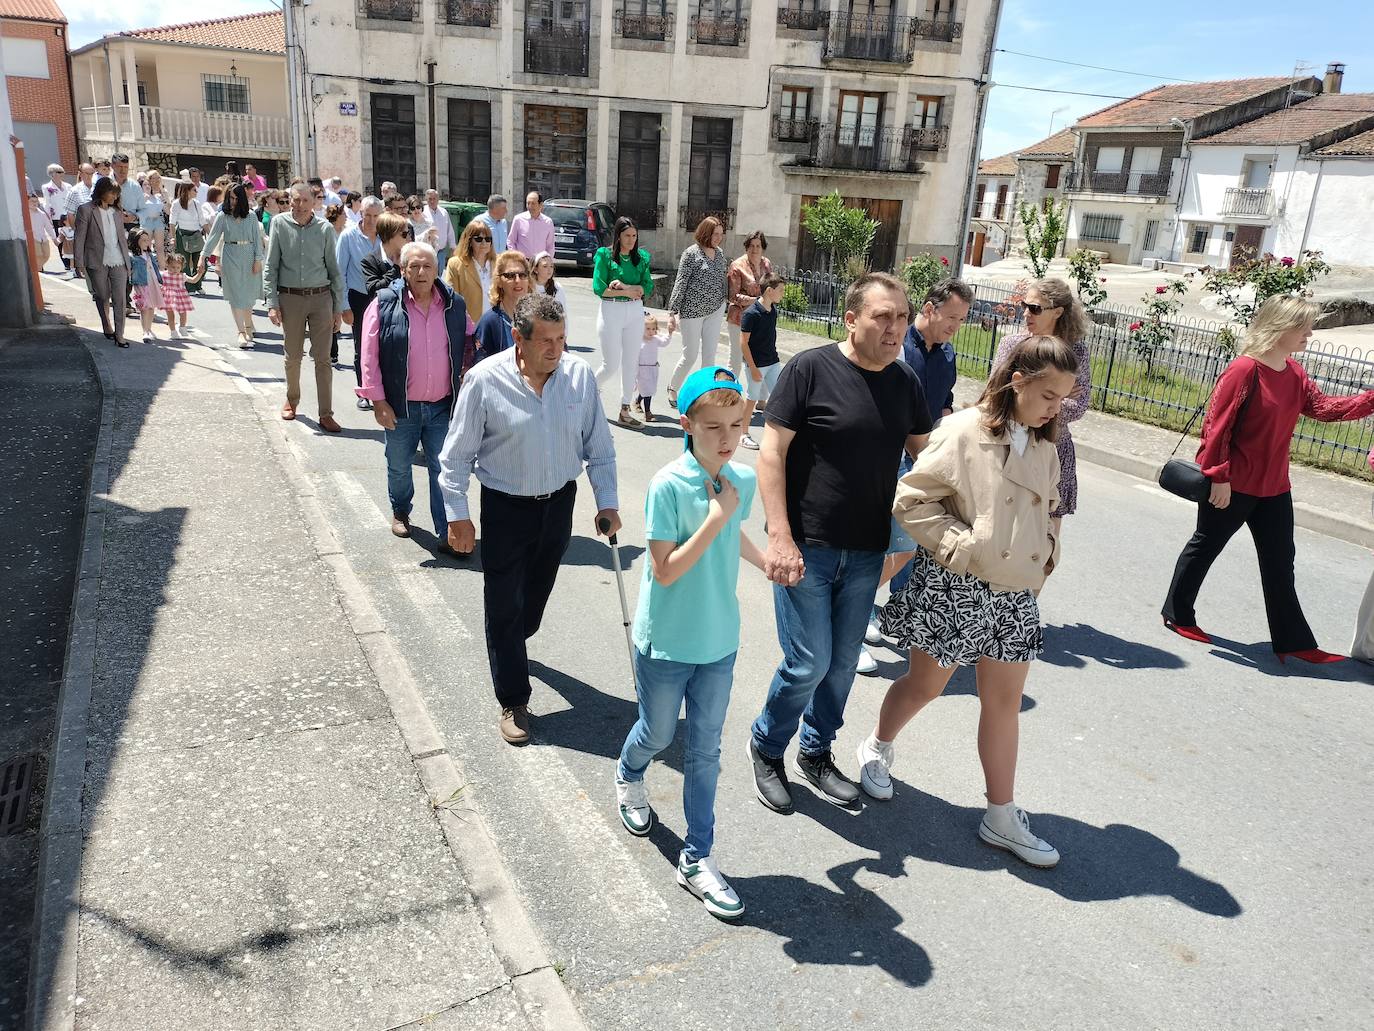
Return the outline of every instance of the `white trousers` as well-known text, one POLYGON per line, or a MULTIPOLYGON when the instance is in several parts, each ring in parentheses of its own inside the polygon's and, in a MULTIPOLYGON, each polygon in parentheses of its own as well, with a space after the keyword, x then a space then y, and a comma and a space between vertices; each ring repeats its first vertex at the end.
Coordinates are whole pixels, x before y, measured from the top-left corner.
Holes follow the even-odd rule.
POLYGON ((702 367, 714 366, 721 327, 725 317, 726 307, 723 302, 718 310, 702 318, 680 318, 679 325, 683 348, 683 354, 670 379, 669 388, 676 392, 700 357, 702 367))
POLYGON ((1374 662, 1374 575, 1372 575, 1363 597, 1358 613, 1351 655, 1368 662, 1374 662))
POLYGON ((598 316, 597 329, 604 359, 596 374, 598 385, 604 385, 619 372, 622 389, 621 406, 630 405, 638 371, 639 354, 644 338, 644 307, 640 300, 614 300, 602 299, 598 316))
POLYGON ((741 378, 743 367, 742 345, 741 340, 742 329, 740 325, 727 322, 726 326, 730 344, 730 354, 728 367, 737 380, 741 378))

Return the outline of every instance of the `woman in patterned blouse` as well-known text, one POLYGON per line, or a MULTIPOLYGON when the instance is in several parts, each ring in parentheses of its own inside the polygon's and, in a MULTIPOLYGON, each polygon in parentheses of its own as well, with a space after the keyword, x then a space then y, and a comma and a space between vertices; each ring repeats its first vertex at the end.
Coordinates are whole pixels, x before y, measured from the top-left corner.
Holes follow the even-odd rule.
POLYGON ((719 336, 726 310, 727 278, 727 261, 720 247, 724 234, 724 226, 716 217, 708 216, 699 223, 694 233, 695 243, 687 248, 681 256, 669 303, 669 333, 681 329, 683 354, 671 376, 667 393, 669 405, 677 408, 677 391, 700 355, 703 367, 714 365, 719 336))

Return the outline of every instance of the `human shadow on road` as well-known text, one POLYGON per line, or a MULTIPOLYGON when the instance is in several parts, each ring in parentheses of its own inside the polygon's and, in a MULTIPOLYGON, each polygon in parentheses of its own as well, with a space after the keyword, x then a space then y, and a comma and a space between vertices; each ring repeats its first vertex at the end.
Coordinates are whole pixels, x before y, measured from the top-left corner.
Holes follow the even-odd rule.
POLYGON ((983 845, 976 834, 984 810, 956 805, 894 779, 895 797, 886 803, 871 803, 860 814, 840 810, 805 791, 793 791, 799 809, 847 841, 879 854, 872 868, 893 877, 902 875, 907 857, 983 872, 1003 871, 1075 902, 1090 902, 1152 896, 1171 897, 1199 912, 1232 919, 1242 913, 1242 907, 1226 887, 1182 866, 1176 848, 1147 830, 1118 823, 1099 828, 1074 818, 1036 812, 1032 828, 1062 852, 1059 866, 1048 871, 1028 866, 1005 852, 983 845))
MULTIPOLYGON (((574 535, 571 539, 562 561, 562 565, 593 567, 609 571, 613 569, 610 546, 605 538, 592 538, 574 535)), ((620 558, 622 569, 628 571, 633 563, 644 554, 645 550, 641 545, 627 544, 622 541, 619 545, 620 558)))
POLYGON ((1085 668, 1089 659, 1114 669, 1182 669, 1187 663, 1177 654, 1143 643, 1127 640, 1088 625, 1080 623, 1074 625, 1046 626, 1044 630, 1045 647, 1040 659, 1052 665, 1073 668, 1085 668))
POLYGON ((324 435, 355 439, 371 439, 384 443, 384 432, 380 427, 370 428, 354 427, 345 425, 341 427, 341 432, 337 434, 324 434, 315 419, 298 412, 296 421, 312 429, 317 433, 324 435))
MULTIPOLYGON (((885 692, 890 682, 905 674, 909 664, 906 658, 895 660, 888 658, 885 648, 901 652, 895 645, 882 646, 867 646, 878 664, 878 672, 872 676, 856 676, 853 691, 861 691, 869 687, 885 692)), ((959 695, 977 697, 975 672, 972 667, 961 666, 956 668, 942 696, 959 695)), ((1020 712, 1027 712, 1037 707, 1037 702, 1031 696, 1023 694, 1020 712)))
POLYGON ((1272 676, 1293 679, 1306 679, 1338 683, 1374 683, 1374 668, 1352 659, 1337 663, 1316 665, 1297 659, 1289 659, 1286 664, 1280 663, 1268 640, 1250 644, 1226 639, 1213 634, 1210 654, 1225 661, 1272 676))
POLYGON ((877 893, 858 884, 855 877, 860 870, 874 868, 874 860, 861 858, 834 866, 826 872, 835 889, 791 874, 778 874, 729 878, 747 907, 742 922, 785 938, 782 952, 796 963, 827 965, 876 966, 907 986, 918 987, 930 981, 934 968, 925 949, 896 930, 907 919, 877 893))

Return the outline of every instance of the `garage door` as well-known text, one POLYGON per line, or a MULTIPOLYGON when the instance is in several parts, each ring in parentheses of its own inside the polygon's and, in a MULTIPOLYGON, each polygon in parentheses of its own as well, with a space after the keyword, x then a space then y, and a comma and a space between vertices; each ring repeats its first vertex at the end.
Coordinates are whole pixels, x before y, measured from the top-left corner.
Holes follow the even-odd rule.
MULTIPOLYGON (((14 134, 24 142, 26 170, 32 184, 36 187, 47 178, 45 169, 49 164, 60 163, 57 128, 54 124, 14 121, 14 134)), ((66 169, 70 173, 74 173, 74 169, 66 169)))

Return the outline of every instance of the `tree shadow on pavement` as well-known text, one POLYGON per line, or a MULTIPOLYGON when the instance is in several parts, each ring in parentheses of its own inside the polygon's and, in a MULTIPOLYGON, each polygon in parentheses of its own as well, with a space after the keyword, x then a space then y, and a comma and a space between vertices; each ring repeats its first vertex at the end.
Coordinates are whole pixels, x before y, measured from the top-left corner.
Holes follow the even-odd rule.
POLYGON ((1080 623, 1055 627, 1046 626, 1044 633, 1045 648, 1039 659, 1052 665, 1073 668, 1085 668, 1089 659, 1115 669, 1182 669, 1187 663, 1177 654, 1143 643, 1127 640, 1088 625, 1080 623))
POLYGON ((901 876, 908 858, 979 871, 1001 871, 1053 892, 1070 901, 1091 902, 1153 896, 1170 897, 1201 913, 1228 918, 1239 916, 1243 908, 1227 888, 1182 866, 1178 850, 1147 830, 1118 823, 1099 828, 1074 818, 1035 812, 1032 829, 1060 850, 1063 859, 1055 869, 1035 869, 1006 852, 984 845, 976 835, 984 810, 956 805, 894 779, 895 796, 888 802, 867 804, 861 813, 837 809, 804 789, 793 791, 799 809, 844 839, 880 855, 871 868, 892 877, 901 876))
POLYGON ((1247 644, 1223 638, 1213 634, 1210 654, 1225 661, 1271 676, 1293 679, 1305 679, 1337 683, 1361 683, 1374 684, 1374 668, 1353 659, 1331 664, 1313 664, 1297 659, 1289 659, 1287 664, 1281 664, 1268 641, 1247 644))

